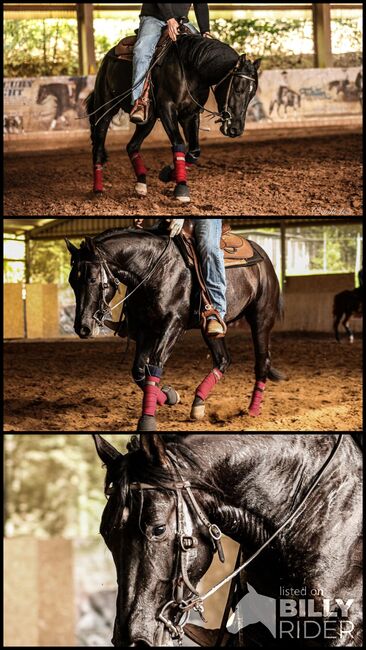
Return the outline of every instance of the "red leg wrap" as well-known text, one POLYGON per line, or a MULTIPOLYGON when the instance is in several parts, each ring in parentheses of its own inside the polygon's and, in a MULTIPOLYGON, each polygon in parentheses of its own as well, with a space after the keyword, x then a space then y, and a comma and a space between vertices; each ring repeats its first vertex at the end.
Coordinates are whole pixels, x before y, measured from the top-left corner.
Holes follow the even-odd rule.
POLYGON ((160 383, 160 378, 152 377, 152 376, 148 378, 144 387, 143 411, 143 415, 151 416, 155 417, 158 400, 159 393, 162 393, 158 387, 159 381, 160 383))
POLYGON ((164 392, 159 389, 158 388, 157 403, 159 406, 163 406, 166 402, 168 398, 168 396, 164 392))
POLYGON ((202 399, 202 400, 206 400, 212 390, 215 386, 221 379, 223 377, 223 373, 218 369, 214 369, 204 380, 201 385, 197 388, 196 392, 196 396, 202 399))
POLYGON ((187 181, 187 174, 185 158, 185 154, 182 152, 174 152, 173 157, 174 155, 175 178, 176 182, 178 183, 187 181))
POLYGON ((264 397, 264 392, 266 387, 265 383, 258 381, 255 386, 251 402, 249 409, 249 414, 254 417, 260 416, 261 412, 261 407, 264 397))
POLYGON ((142 156, 137 152, 130 155, 130 159, 133 166, 137 178, 142 175, 147 175, 148 171, 145 165, 142 156))
POLYGON ((98 164, 94 166, 94 182, 93 191, 96 192, 102 192, 103 190, 103 166, 100 164, 98 164))

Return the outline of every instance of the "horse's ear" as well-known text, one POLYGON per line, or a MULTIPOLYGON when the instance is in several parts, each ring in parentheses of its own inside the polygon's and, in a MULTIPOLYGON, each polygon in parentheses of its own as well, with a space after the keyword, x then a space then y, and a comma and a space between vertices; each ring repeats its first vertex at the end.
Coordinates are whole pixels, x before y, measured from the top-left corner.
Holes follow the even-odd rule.
POLYGON ((262 60, 261 58, 257 59, 256 59, 253 64, 256 70, 258 70, 261 64, 262 60))
POLYGON ((71 241, 65 237, 65 241, 68 249, 72 256, 73 257, 75 257, 76 256, 78 252, 78 248, 77 247, 73 245, 71 241))
POLYGON ((90 236, 86 236, 85 239, 85 245, 89 252, 93 254, 94 256, 96 253, 96 249, 94 241, 90 236))
POLYGON ((149 461, 157 465, 165 467, 169 464, 169 460, 166 451, 165 445, 160 435, 156 434, 147 433, 140 435, 140 446, 144 453, 148 457, 149 461))
POLYGON ((108 467, 112 463, 118 458, 121 457, 122 459, 122 455, 117 449, 98 434, 92 434, 96 447, 97 452, 100 458, 104 464, 108 467))

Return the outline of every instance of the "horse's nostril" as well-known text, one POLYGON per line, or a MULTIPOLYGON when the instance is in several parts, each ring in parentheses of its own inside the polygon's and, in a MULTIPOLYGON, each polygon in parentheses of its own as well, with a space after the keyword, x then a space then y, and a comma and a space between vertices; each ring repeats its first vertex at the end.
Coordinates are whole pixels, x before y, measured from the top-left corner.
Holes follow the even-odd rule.
POLYGON ((91 331, 89 327, 85 326, 82 326, 80 329, 80 337, 82 338, 86 338, 90 336, 91 335, 91 331))

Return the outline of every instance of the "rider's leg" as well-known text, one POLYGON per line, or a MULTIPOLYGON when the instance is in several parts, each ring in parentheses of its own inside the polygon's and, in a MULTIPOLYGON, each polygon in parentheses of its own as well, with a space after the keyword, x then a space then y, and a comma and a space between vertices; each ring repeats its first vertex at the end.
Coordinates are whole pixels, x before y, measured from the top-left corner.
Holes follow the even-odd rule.
POLYGON ((146 118, 145 106, 139 106, 138 101, 141 97, 145 80, 158 42, 165 23, 153 17, 147 16, 141 16, 137 42, 134 48, 133 58, 132 101, 133 107, 131 114, 135 121, 144 121, 146 118))
MULTIPOLYGON (((219 313, 224 322, 227 310, 226 287, 226 277, 223 251, 221 249, 220 244, 222 233, 222 219, 197 219, 195 227, 197 246, 203 273, 206 284, 213 306, 219 313)), ((213 336, 225 334, 225 330, 222 324, 215 319, 209 321, 207 334, 213 336)))

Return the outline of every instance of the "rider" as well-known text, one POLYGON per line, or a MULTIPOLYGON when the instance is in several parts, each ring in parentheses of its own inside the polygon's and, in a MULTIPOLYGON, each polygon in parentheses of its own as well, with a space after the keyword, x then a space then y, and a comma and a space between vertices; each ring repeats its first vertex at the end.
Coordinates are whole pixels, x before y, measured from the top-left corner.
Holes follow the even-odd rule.
MULTIPOLYGON (((133 60, 132 101, 133 107, 130 114, 130 120, 134 123, 144 123, 148 116, 148 98, 143 94, 145 80, 158 42, 161 36, 162 30, 167 26, 170 39, 175 42, 179 33, 179 26, 178 19, 188 14, 192 3, 143 3, 140 18, 137 42, 134 48, 133 60)), ((194 9, 201 34, 206 37, 210 37, 209 11, 207 3, 193 3, 194 9)), ((194 33, 198 33, 196 29, 190 22, 185 25, 194 33)))
MULTIPOLYGON (((195 223, 195 236, 202 269, 209 294, 212 301, 212 305, 217 311, 224 323, 227 310, 226 289, 226 277, 223 251, 221 250, 220 243, 222 232, 222 219, 205 219, 200 218, 191 220, 195 223)), ((223 337, 226 332, 226 327, 218 320, 216 316, 209 316, 207 324, 206 335, 210 338, 223 337)), ((169 225, 170 236, 174 237, 180 234, 184 225, 184 219, 168 219, 169 225)), ((139 228, 143 227, 143 219, 134 219, 135 226, 139 228)))

